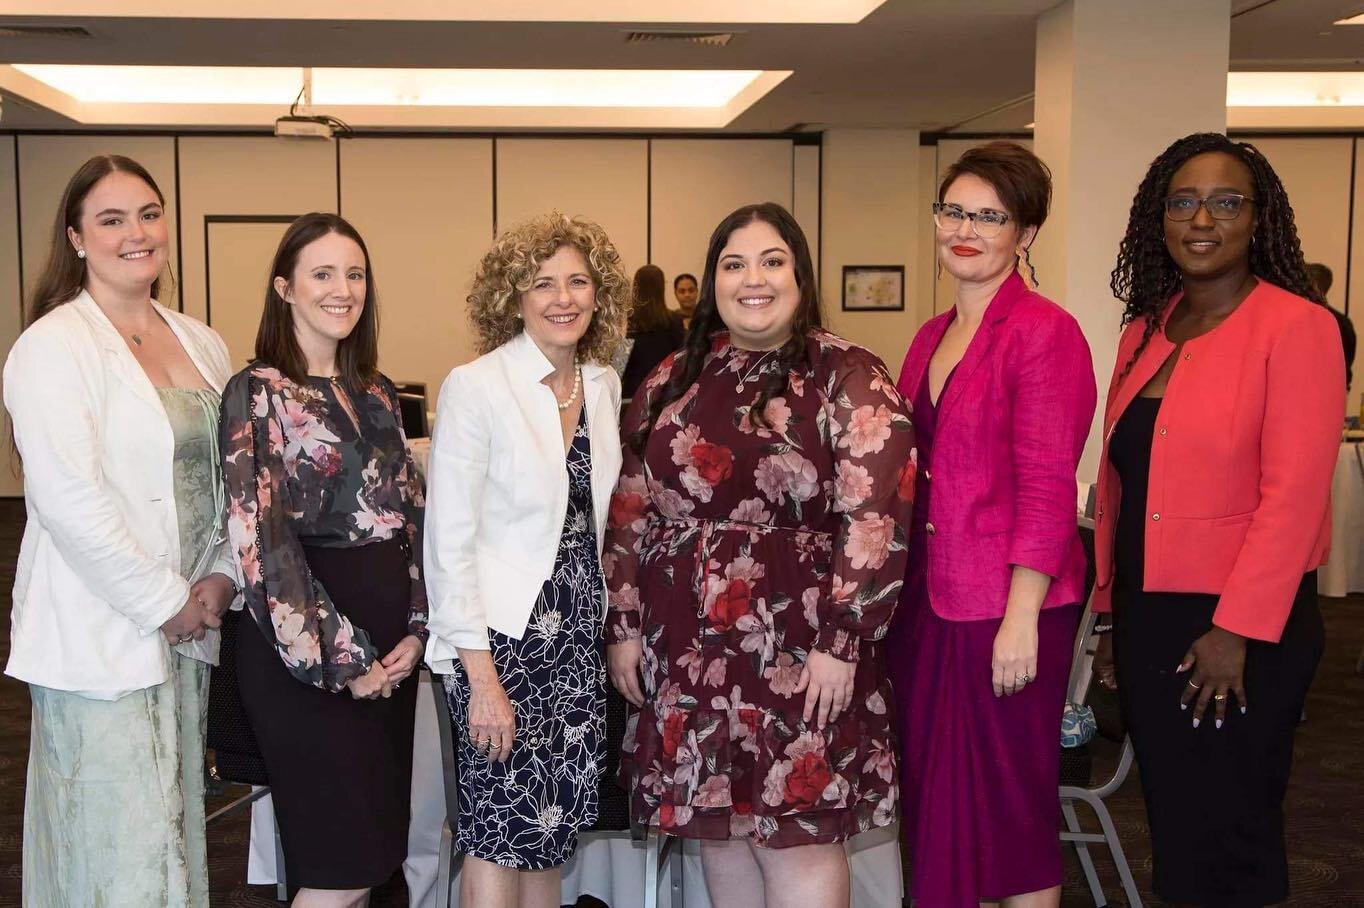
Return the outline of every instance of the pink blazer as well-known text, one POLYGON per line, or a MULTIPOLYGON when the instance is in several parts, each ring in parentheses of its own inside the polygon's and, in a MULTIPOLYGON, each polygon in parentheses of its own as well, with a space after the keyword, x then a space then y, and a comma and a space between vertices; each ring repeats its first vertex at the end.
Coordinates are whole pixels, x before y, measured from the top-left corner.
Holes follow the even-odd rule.
MULTIPOLYGON (((1322 565, 1329 554, 1331 523, 1329 500, 1345 406, 1344 373, 1338 327, 1327 309, 1262 280, 1237 309, 1212 331, 1186 342, 1160 405, 1148 484, 1143 587, 1146 591, 1218 594, 1214 624, 1244 636, 1267 641, 1279 640, 1303 574, 1322 565)), ((1108 439, 1125 410, 1175 349, 1162 327, 1180 296, 1176 295, 1165 309, 1161 325, 1127 374, 1119 378, 1140 343, 1145 322, 1130 323, 1121 339, 1104 419, 1105 441, 1098 480, 1095 549, 1097 577, 1094 610, 1111 610, 1114 538, 1122 485, 1108 458, 1108 439)))
MULTIPOLYGON (((1016 272, 1001 286, 939 402, 933 444, 927 526, 913 526, 912 533, 926 534, 928 595, 935 612, 952 621, 1003 617, 1014 564, 1027 567, 1053 577, 1043 608, 1081 602, 1086 561, 1076 522, 1076 470, 1096 406, 1096 389, 1089 346, 1076 320, 1059 306, 1027 288, 1016 272)), ((955 309, 934 318, 921 328, 907 352, 897 387, 912 401, 932 356, 955 315, 955 309)))

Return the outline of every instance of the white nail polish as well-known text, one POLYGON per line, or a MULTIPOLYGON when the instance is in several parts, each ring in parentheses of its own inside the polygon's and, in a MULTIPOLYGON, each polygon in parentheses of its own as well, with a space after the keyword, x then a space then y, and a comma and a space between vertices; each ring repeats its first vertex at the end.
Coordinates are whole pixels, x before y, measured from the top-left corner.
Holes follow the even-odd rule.
POLYGON ((1219 718, 1215 720, 1215 728, 1220 729, 1223 725, 1223 720, 1219 718))
POLYGON ((1188 707, 1186 703, 1181 703, 1180 706, 1181 711, 1186 711, 1188 707))
POLYGON ((1198 728, 1200 724, 1200 718, 1195 717, 1192 723, 1194 729, 1198 728))

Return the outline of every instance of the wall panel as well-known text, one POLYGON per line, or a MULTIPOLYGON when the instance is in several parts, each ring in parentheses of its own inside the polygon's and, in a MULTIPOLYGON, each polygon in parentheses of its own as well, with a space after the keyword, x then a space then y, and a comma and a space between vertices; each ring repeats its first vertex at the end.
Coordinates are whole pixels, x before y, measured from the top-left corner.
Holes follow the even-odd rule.
POLYGON ((380 368, 395 381, 426 381, 432 410, 442 381, 451 368, 474 357, 476 345, 467 318, 465 301, 473 272, 493 237, 492 141, 488 139, 409 139, 363 138, 343 143, 340 173, 342 212, 360 231, 369 248, 380 301, 380 368))
MULTIPOLYGON (((213 324, 213 313, 208 311, 206 260, 208 238, 205 218, 211 216, 299 215, 312 211, 335 212, 337 203, 336 144, 330 141, 287 139, 271 137, 185 137, 180 140, 180 171, 183 256, 183 296, 185 313, 213 324)), ((242 297, 212 298, 213 307, 243 307, 259 316, 270 264, 269 256, 251 267, 259 289, 247 295, 242 283, 242 297)))
MULTIPOLYGON (((774 200, 791 210, 793 206, 793 166, 792 143, 785 139, 719 140, 697 139, 656 139, 651 142, 651 227, 653 263, 663 268, 669 282, 678 272, 690 272, 701 278, 707 242, 716 225, 733 210, 746 204, 774 200)), ((809 210, 803 199, 802 210, 809 210)))
MULTIPOLYGON (((19 207, 16 137, 0 135, 0 214, 0 255, 0 357, 6 356, 21 330, 23 299, 20 277, 19 220, 11 214, 19 207)), ((0 407, 0 445, 5 452, 0 458, 0 496, 7 497, 22 495, 22 481, 19 474, 19 464, 9 442, 11 432, 8 413, 0 407)), ((0 381, 0 393, 4 387, 0 381)))
POLYGON ((635 269, 648 262, 647 182, 648 141, 640 139, 531 139, 499 138, 496 142, 496 167, 497 229, 501 231, 522 220, 553 210, 589 218, 602 226, 616 247, 629 277, 635 269))

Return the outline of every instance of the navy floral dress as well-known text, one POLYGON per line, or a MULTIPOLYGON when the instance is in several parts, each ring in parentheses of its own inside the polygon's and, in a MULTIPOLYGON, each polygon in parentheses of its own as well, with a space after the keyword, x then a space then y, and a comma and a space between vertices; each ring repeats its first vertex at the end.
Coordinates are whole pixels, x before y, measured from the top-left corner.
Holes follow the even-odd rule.
MULTIPOLYGON (((591 501, 591 447, 585 416, 581 416, 565 463, 569 474, 569 501, 553 571, 542 587, 524 635, 520 641, 489 629, 490 648, 500 681, 515 709, 515 744, 507 762, 488 761, 463 734, 458 736, 459 816, 455 847, 467 855, 521 870, 540 870, 564 864, 576 851, 579 830, 592 826, 598 813, 598 783, 604 761, 605 673, 600 618, 604 608, 604 584, 598 556, 591 501)), ((454 673, 445 676, 445 687, 455 729, 467 729, 470 688, 462 664, 456 661, 454 673)))

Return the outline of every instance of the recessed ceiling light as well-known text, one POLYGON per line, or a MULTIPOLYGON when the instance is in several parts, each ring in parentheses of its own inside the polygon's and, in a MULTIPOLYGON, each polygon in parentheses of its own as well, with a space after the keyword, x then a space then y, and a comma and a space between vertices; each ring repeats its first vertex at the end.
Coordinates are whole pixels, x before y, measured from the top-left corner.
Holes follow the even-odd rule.
MULTIPOLYGON (((312 73, 312 107, 379 106, 633 108, 720 108, 730 103, 764 74, 756 70, 581 70, 313 68, 312 73)), ((301 67, 264 67, 120 66, 14 64, 14 68, 81 102, 97 104, 291 104, 304 81, 301 67)))
POLYGON ((118 0, 7 0, 5 15, 77 18, 91 17, 265 20, 457 22, 461 21, 592 22, 678 24, 686 23, 849 24, 860 22, 886 0, 746 0, 742 4, 727 0, 565 0, 553 3, 536 0, 394 0, 381 4, 368 0, 331 0, 327 4, 309 0, 240 0, 226 5, 219 0, 118 0))
POLYGON ((1228 74, 1227 107, 1289 107, 1364 106, 1364 72, 1233 72, 1228 74))

